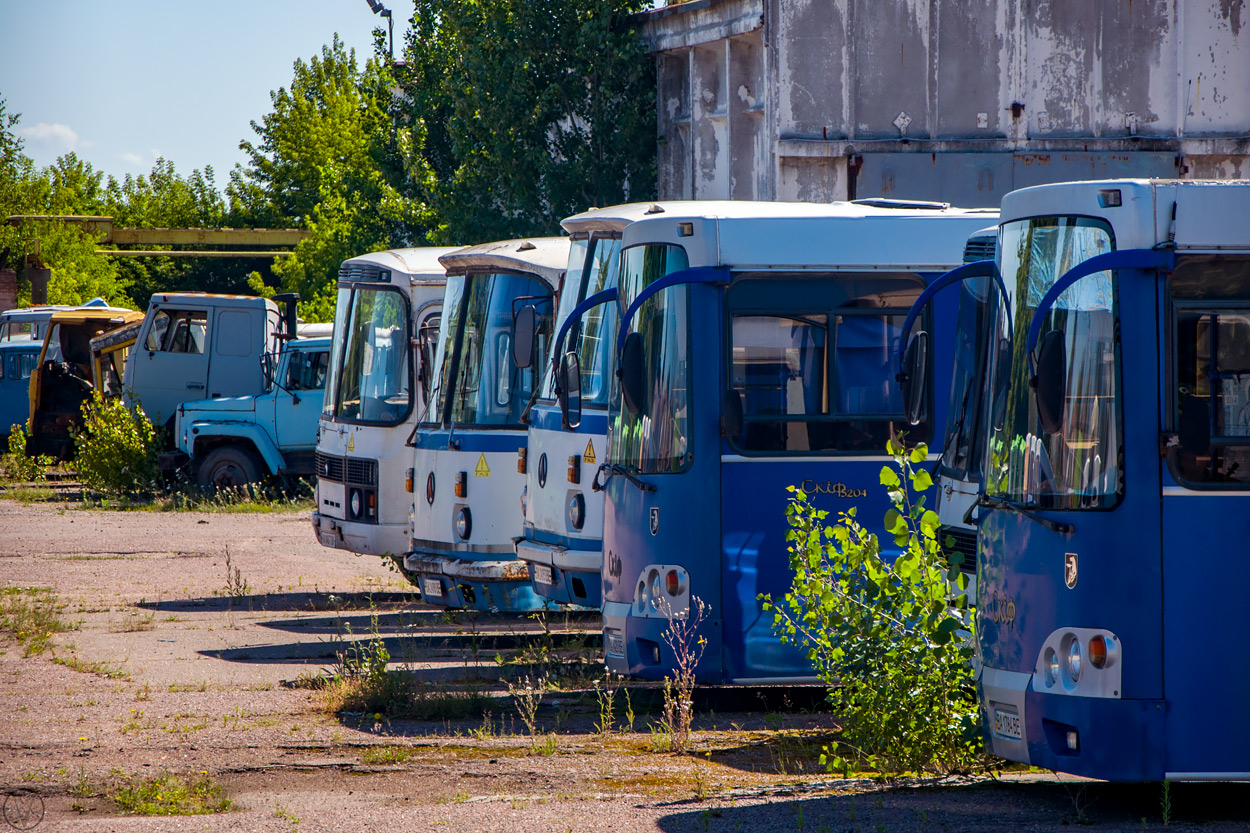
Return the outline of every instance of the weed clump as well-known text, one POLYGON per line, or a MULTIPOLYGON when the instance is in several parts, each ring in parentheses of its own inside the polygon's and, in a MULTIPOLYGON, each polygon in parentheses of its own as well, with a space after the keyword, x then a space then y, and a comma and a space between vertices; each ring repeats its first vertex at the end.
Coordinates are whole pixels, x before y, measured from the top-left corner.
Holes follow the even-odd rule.
POLYGON ((153 816, 178 816, 212 814, 226 812, 232 806, 232 802, 225 794, 225 789, 205 774, 187 779, 170 773, 149 778, 129 777, 120 777, 107 790, 107 795, 122 812, 138 815, 153 816))
POLYGON ((922 493, 934 485, 927 470, 912 468, 925 460, 929 449, 922 443, 910 452, 891 440, 888 449, 896 465, 883 467, 879 478, 894 505, 883 521, 899 554, 886 558, 876 537, 859 524, 851 508, 829 524, 829 512, 813 508, 803 491, 790 487, 794 494, 787 509, 790 564, 796 574, 791 589, 779 604, 762 595, 764 609, 774 612, 773 627, 783 642, 805 646, 842 726, 837 750, 826 749, 820 760, 832 771, 850 772, 853 759, 881 773, 922 772, 947 773, 969 771, 982 757, 973 671, 973 622, 967 611, 967 578, 941 552, 938 515, 925 507, 922 493))
POLYGON ((25 424, 13 424, 8 439, 8 453, 0 457, 0 471, 6 481, 18 483, 40 482, 44 480, 47 468, 53 465, 53 459, 47 455, 29 456, 27 452, 28 435, 25 424))
POLYGON ((71 626, 60 617, 66 607, 50 589, 31 587, 10 587, 0 590, 0 629, 11 634, 23 648, 23 656, 29 657, 41 654, 47 649, 54 634, 69 630, 71 626))
POLYGON ((121 498, 146 496, 158 490, 156 459, 160 439, 154 426, 141 409, 128 407, 118 398, 105 399, 97 392, 83 407, 84 424, 82 429, 73 430, 76 452, 76 466, 84 488, 95 493, 121 498))

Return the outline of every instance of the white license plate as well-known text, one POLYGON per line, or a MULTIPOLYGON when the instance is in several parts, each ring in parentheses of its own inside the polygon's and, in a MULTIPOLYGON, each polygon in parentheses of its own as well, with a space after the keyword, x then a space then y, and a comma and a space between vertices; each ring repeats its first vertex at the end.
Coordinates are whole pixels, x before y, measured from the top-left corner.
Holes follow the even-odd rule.
POLYGON ((997 735, 1008 738, 1018 740, 1022 738, 1022 729, 1018 713, 994 707, 993 711, 994 723, 994 731, 997 735))
POLYGON ((442 585, 440 580, 435 578, 422 578, 422 589, 425 596, 442 596, 442 585))
POLYGON ((323 546, 331 548, 337 548, 337 537, 333 531, 321 531, 319 534, 320 541, 323 546))
POLYGON ((554 574, 551 566, 543 564, 533 564, 533 577, 536 582, 548 585, 555 585, 554 574))
POLYGON ((619 630, 613 629, 605 629, 606 653, 613 656, 621 657, 625 657, 625 648, 623 635, 619 630))

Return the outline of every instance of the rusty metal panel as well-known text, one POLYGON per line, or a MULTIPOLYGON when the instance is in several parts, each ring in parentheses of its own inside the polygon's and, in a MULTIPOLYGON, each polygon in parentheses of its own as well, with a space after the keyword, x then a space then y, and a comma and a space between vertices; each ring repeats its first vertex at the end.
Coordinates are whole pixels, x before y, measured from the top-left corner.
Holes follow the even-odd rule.
POLYGON ((1013 189, 1055 182, 1129 177, 1170 178, 1177 176, 1176 155, 1171 153, 1113 152, 1091 153, 1054 152, 1050 153, 1019 153, 1014 155, 1013 189))
POLYGON ((816 202, 820 203, 848 199, 847 157, 802 157, 784 156, 779 159, 779 178, 776 199, 784 201, 816 202))

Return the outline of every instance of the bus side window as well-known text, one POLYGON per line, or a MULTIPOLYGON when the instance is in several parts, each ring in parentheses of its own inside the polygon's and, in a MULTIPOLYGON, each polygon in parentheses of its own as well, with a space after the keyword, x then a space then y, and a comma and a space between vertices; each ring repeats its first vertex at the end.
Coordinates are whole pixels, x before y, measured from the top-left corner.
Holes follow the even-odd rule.
POLYGON ((1179 478, 1192 484, 1207 484, 1250 481, 1250 309, 1214 309, 1180 308, 1175 316, 1176 380, 1174 421, 1179 439, 1168 457, 1179 478))

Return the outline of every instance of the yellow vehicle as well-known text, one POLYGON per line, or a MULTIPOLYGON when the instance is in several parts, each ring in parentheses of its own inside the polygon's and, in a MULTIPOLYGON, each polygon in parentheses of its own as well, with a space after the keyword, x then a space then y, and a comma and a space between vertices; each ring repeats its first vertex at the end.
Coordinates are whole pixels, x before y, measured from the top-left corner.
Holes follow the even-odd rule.
POLYGON ((143 313, 119 308, 85 308, 57 312, 52 315, 36 369, 29 380, 31 409, 28 424, 28 454, 48 454, 59 460, 73 456, 71 428, 82 426, 82 406, 102 383, 108 388, 104 375, 112 361, 108 353, 100 353, 100 362, 92 355, 92 339, 143 319, 143 313))

